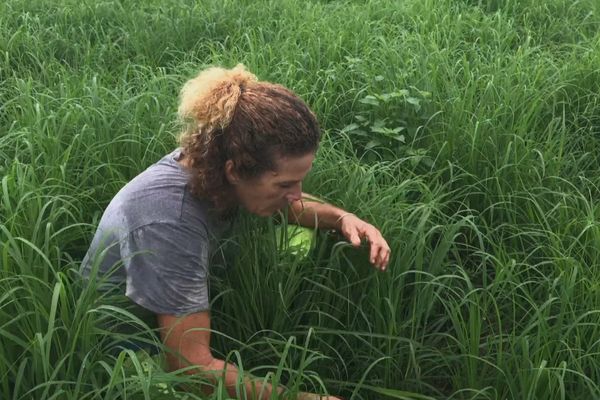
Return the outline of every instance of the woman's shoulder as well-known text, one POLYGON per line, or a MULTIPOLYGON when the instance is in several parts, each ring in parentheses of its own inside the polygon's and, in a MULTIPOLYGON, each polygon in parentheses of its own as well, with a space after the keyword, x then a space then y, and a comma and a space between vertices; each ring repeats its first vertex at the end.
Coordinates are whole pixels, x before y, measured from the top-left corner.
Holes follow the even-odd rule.
POLYGON ((189 174, 177 162, 178 149, 174 151, 167 155, 131 180, 118 192, 109 205, 106 212, 117 213, 124 217, 127 227, 127 231, 133 231, 141 226, 153 223, 162 223, 185 224, 187 220, 191 218, 200 221, 206 220, 207 204, 193 197, 189 191, 189 174))

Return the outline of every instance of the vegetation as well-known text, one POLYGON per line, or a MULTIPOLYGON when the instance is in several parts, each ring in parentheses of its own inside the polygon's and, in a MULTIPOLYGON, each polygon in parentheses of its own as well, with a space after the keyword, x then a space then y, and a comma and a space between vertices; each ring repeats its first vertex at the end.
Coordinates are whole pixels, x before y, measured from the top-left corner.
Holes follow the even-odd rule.
POLYGON ((260 77, 291 87, 315 109, 326 135, 305 189, 354 212, 380 227, 394 251, 388 272, 381 274, 370 268, 364 249, 354 250, 334 234, 321 232, 307 258, 282 248, 284 230, 275 229, 274 222, 245 216, 215 258, 211 285, 215 352, 237 363, 243 372, 288 385, 290 396, 299 390, 328 391, 351 399, 600 399, 600 97, 600 4, 595 0, 469 0, 345 1, 37 0, 11 0, 0 3, 0 399, 94 399, 227 398, 221 383, 210 396, 182 388, 199 385, 201 379, 163 371, 160 357, 117 348, 127 338, 106 334, 108 320, 134 326, 138 341, 154 340, 144 323, 126 310, 109 304, 79 278, 79 266, 104 207, 122 185, 175 146, 177 93, 184 81, 204 66, 245 64, 260 77))

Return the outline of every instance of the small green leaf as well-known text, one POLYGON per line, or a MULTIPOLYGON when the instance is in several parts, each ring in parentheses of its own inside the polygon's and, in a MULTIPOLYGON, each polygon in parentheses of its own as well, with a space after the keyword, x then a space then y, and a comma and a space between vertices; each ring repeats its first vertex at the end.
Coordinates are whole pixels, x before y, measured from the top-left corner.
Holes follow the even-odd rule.
POLYGON ((373 105, 377 106, 380 104, 376 97, 375 97, 371 95, 367 95, 367 96, 360 100, 359 101, 360 103, 373 105))
POLYGON ((376 140, 371 140, 365 145, 365 149, 371 149, 380 145, 381 143, 380 141, 376 140))
POLYGON ((343 133, 349 132, 354 130, 360 127, 359 126, 359 125, 355 123, 351 123, 343 128, 340 132, 343 133))
POLYGON ((420 105, 420 101, 418 98, 412 97, 407 97, 406 100, 409 103, 414 105, 416 111, 419 111, 421 107, 420 105))
POLYGON ((379 133, 387 137, 391 137, 398 136, 398 132, 394 129, 389 128, 385 127, 372 127, 371 131, 375 133, 379 133))
POLYGON ((405 89, 401 89, 401 90, 390 93, 390 96, 393 97, 405 97, 409 95, 409 91, 405 89))
POLYGON ((379 126, 372 126, 371 128, 371 132, 375 133, 379 133, 385 135, 387 135, 391 133, 391 130, 388 128, 383 127, 379 126))
POLYGON ((351 131, 351 134, 355 136, 369 137, 370 135, 365 131, 361 129, 358 129, 351 131))
POLYGON ((386 119, 376 119, 373 124, 374 127, 380 128, 385 127, 386 123, 386 119))

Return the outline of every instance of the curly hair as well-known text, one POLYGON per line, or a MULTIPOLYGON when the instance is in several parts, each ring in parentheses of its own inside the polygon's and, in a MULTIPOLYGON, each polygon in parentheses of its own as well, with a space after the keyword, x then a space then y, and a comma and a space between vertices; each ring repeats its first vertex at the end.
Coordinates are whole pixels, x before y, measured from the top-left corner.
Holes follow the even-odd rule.
POLYGON ((276 157, 293 156, 302 156, 317 150, 320 139, 320 130, 315 116, 305 103, 289 89, 277 84, 260 81, 240 63, 234 69, 212 67, 200 72, 198 76, 188 81, 182 88, 179 110, 179 116, 188 123, 178 139, 192 173, 190 184, 191 190, 196 196, 209 199, 218 211, 225 215, 235 209, 236 205, 231 186, 226 178, 224 166, 227 160, 232 160, 236 172, 243 178, 254 178, 269 170, 275 170, 276 157))

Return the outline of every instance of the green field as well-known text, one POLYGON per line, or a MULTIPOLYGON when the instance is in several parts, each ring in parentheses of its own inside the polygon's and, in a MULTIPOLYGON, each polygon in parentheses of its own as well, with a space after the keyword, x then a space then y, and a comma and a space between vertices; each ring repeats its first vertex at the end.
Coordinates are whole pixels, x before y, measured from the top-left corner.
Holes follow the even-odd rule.
POLYGON ((242 215, 233 234, 214 257, 211 282, 214 354, 236 363, 243 372, 289 386, 290 399, 297 390, 325 391, 351 399, 600 399, 600 3, 596 0, 431 0, 377 1, 5 0, 0 7, 0 399, 227 399, 221 383, 208 398, 181 385, 198 386, 202 379, 164 371, 161 358, 114 348, 123 338, 105 334, 106 320, 137 326, 139 340, 152 337, 134 316, 100 298, 93 286, 82 285, 78 268, 103 210, 122 185, 172 149, 179 130, 176 114, 179 88, 205 66, 244 64, 260 78, 286 85, 302 97, 317 114, 325 136, 304 189, 353 212, 379 227, 392 247, 392 258, 386 274, 369 267, 365 249, 353 249, 334 234, 320 232, 307 258, 281 245, 285 240, 273 221, 242 215))

